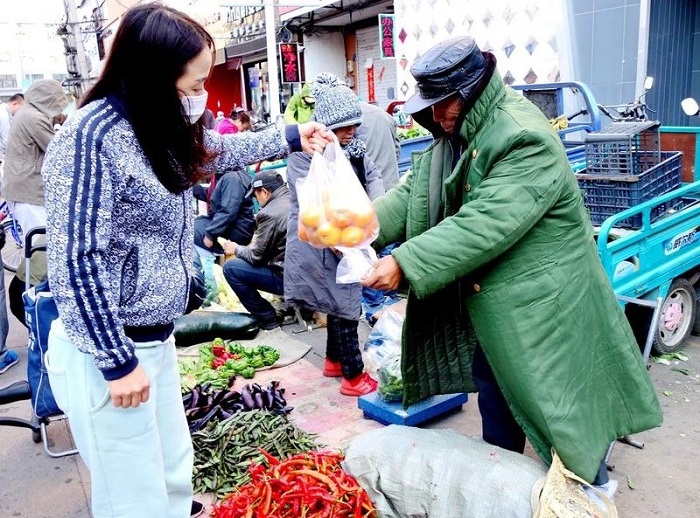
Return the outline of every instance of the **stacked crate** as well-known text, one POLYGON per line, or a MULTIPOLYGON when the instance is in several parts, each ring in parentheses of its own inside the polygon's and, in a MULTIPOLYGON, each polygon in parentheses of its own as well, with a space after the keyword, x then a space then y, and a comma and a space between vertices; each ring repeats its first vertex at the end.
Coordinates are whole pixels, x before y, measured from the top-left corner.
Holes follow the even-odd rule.
MULTIPOLYGON (((598 225, 614 214, 663 194, 680 186, 682 152, 661 152, 659 141, 659 124, 656 120, 642 122, 616 122, 599 131, 588 134, 585 141, 586 169, 576 173, 580 188, 584 191, 584 202, 589 211, 593 224, 598 225)), ((641 215, 622 221, 620 226, 634 228, 641 226, 641 215)), ((652 216, 657 217, 673 207, 662 206, 656 208, 652 216)))

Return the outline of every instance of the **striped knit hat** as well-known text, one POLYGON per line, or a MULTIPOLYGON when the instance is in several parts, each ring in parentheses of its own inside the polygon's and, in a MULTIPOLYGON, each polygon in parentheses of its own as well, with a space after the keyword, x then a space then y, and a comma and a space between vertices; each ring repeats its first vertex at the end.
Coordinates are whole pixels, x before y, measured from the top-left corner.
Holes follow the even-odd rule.
POLYGON ((337 128, 361 124, 361 108, 357 95, 336 76, 329 73, 321 73, 315 77, 311 85, 311 92, 316 100, 314 115, 315 120, 332 130, 337 128))

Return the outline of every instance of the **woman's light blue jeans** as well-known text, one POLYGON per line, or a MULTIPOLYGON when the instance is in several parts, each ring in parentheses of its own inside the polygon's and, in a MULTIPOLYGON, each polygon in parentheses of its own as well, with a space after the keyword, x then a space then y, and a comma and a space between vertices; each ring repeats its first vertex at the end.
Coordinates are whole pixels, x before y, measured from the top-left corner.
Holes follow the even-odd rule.
POLYGON ((61 322, 58 318, 53 323, 50 331, 46 364, 53 393, 57 403, 67 416, 76 445, 91 475, 92 511, 94 518, 141 517, 188 518, 190 514, 193 492, 192 487, 193 449, 182 402, 179 373, 173 336, 164 342, 157 341, 135 344, 140 366, 146 371, 151 383, 149 400, 136 408, 115 408, 112 404, 107 382, 94 364, 92 356, 79 351, 66 334, 61 322))

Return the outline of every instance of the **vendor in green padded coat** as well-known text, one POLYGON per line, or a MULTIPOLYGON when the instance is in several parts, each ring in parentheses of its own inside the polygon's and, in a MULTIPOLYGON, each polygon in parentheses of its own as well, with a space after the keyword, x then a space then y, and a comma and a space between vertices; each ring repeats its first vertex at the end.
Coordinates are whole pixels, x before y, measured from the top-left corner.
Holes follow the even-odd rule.
POLYGON ((460 37, 437 44, 416 61, 410 70, 417 81, 417 93, 405 103, 405 110, 434 132, 435 141, 426 151, 413 157, 412 172, 403 183, 375 201, 381 229, 376 245, 405 240, 390 256, 380 259, 362 284, 377 289, 396 289, 404 280, 408 286, 408 303, 404 327, 402 366, 406 405, 434 394, 478 390, 485 441, 522 453, 526 435, 540 457, 549 464, 553 447, 569 469, 609 491, 613 485, 601 460, 614 439, 661 425, 660 405, 632 333, 597 256, 591 223, 560 139, 534 104, 504 85, 491 54, 480 51, 470 37, 460 37))

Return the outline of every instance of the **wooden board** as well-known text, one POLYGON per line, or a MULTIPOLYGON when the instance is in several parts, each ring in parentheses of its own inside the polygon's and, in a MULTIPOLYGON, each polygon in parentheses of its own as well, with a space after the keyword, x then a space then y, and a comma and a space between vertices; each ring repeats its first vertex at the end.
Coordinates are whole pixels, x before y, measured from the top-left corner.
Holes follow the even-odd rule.
POLYGON ((681 180, 688 183, 695 181, 696 177, 695 165, 696 147, 696 133, 665 133, 663 131, 660 135, 660 147, 662 151, 683 151, 681 180))

